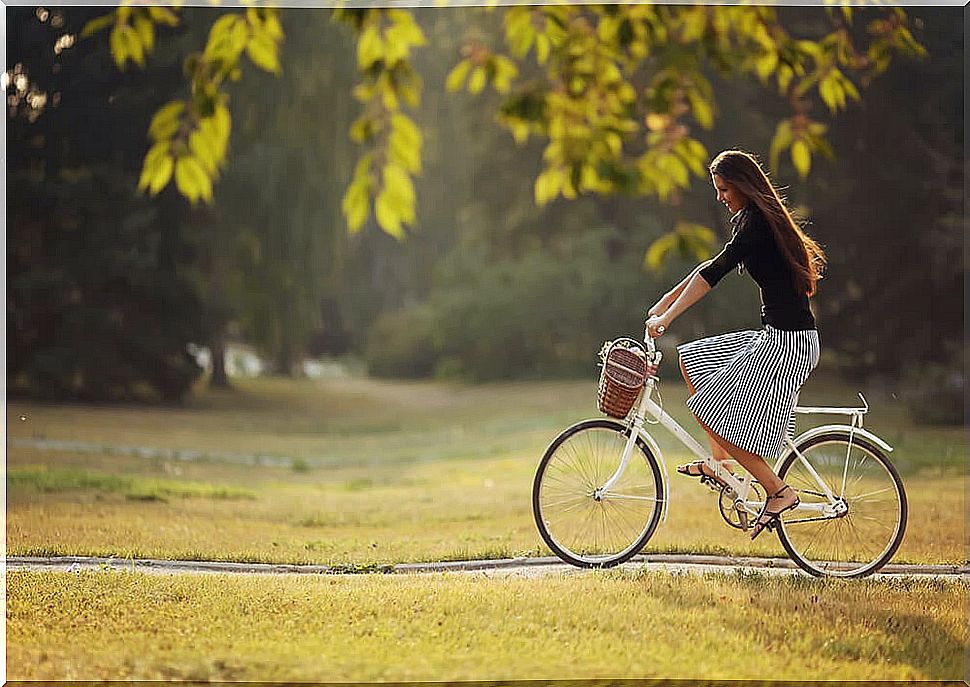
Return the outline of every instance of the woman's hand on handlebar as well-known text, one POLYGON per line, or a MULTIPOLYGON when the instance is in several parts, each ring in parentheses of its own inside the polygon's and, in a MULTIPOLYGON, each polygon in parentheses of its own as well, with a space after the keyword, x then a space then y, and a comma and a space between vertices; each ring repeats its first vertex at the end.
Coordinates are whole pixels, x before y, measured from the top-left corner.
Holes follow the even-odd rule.
POLYGON ((657 338, 665 333, 669 325, 665 316, 650 316, 645 323, 646 331, 651 338, 657 338))

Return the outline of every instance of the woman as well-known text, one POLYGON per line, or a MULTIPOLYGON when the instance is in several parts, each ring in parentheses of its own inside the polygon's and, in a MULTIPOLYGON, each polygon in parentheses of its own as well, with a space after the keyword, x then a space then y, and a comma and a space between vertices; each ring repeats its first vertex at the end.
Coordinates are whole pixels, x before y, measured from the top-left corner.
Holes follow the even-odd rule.
MULTIPOLYGON (((706 294, 734 267, 749 273, 761 289, 763 330, 734 332, 686 343, 678 347, 681 370, 691 395, 686 403, 710 438, 714 459, 720 461, 733 457, 759 481, 769 495, 752 529, 752 540, 800 502, 796 493, 771 470, 765 458, 775 459, 780 453, 783 437, 794 432, 794 408, 799 389, 819 360, 819 342, 808 298, 813 295, 826 260, 822 249, 796 224, 756 159, 746 152, 731 150, 720 153, 709 167, 718 200, 733 214, 734 235, 720 254, 698 266, 648 311, 647 330, 652 337, 660 337, 677 317, 706 294)), ((700 461, 678 467, 678 472, 724 487, 720 465, 714 473, 700 461)))

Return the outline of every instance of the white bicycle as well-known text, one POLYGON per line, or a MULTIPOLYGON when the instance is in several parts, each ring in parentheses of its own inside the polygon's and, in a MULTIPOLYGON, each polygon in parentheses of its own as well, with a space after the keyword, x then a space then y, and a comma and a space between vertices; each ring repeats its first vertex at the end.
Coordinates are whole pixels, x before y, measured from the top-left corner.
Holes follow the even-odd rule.
MULTIPOLYGON (((718 485, 720 514, 730 526, 747 531, 765 503, 764 489, 746 472, 742 478, 719 468, 711 455, 652 399, 657 383, 655 372, 662 356, 648 334, 644 339, 649 375, 633 411, 622 421, 603 418, 584 420, 565 429, 548 447, 537 468, 532 494, 534 518, 541 536, 552 551, 565 562, 582 567, 610 567, 629 560, 645 546, 666 514, 669 501, 666 467, 659 447, 645 425, 661 425, 718 474, 727 486, 718 485)), ((807 430, 790 441, 786 436, 782 454, 774 466, 775 472, 796 491, 802 503, 786 514, 775 529, 785 550, 800 568, 815 576, 860 577, 874 573, 889 561, 903 540, 908 514, 906 494, 897 470, 885 455, 894 449, 861 425, 869 407, 861 393, 862 407, 795 407, 796 413, 844 415, 849 424, 827 424, 807 430)))

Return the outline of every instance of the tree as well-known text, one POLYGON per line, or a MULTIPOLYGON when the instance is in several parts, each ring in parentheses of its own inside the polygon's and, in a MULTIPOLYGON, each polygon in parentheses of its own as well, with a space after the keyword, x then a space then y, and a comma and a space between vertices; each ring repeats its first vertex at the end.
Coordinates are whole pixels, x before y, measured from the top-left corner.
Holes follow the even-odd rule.
POLYGON ((73 46, 70 21, 88 19, 97 9, 58 10, 10 8, 10 52, 17 57, 7 77, 8 83, 8 340, 10 393, 101 400, 151 397, 174 401, 184 396, 201 372, 185 346, 206 336, 200 301, 183 271, 194 263, 183 229, 185 203, 173 192, 151 202, 135 194, 142 153, 139 141, 143 123, 138 121, 155 89, 176 88, 181 79, 177 65, 163 57, 151 67, 150 80, 132 79, 119 94, 106 49, 93 45, 73 46), (77 112, 98 114, 78 118, 77 112))

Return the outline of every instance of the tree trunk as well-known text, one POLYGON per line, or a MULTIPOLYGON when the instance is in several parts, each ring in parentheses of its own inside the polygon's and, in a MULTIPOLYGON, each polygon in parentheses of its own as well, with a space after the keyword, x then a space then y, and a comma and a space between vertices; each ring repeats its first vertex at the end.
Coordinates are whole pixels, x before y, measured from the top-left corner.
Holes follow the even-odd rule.
POLYGON ((226 348, 224 336, 221 332, 213 336, 209 346, 210 347, 211 363, 212 368, 209 386, 214 389, 232 389, 226 370, 225 361, 225 350, 226 348))

